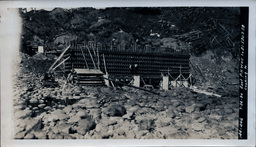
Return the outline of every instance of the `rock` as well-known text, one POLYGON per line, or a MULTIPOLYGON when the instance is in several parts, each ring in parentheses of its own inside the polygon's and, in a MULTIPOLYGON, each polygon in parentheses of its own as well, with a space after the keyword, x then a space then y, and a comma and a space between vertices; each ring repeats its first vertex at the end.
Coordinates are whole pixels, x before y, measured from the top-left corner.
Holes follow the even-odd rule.
POLYGON ((72 106, 68 105, 70 106, 66 106, 63 110, 66 114, 69 114, 71 112, 72 108, 72 106))
POLYGON ((71 126, 66 124, 62 124, 60 125, 56 125, 56 126, 52 128, 52 131, 56 134, 60 133, 64 133, 69 134, 71 129, 71 126))
POLYGON ((159 102, 157 102, 155 108, 156 111, 164 111, 165 110, 164 106, 165 106, 163 103, 159 102))
POLYGON ((130 112, 122 116, 122 118, 127 119, 131 119, 131 117, 133 114, 134 113, 130 113, 130 112))
POLYGON ((101 118, 101 112, 102 114, 101 110, 96 108, 97 109, 91 109, 90 108, 89 113, 92 117, 93 118, 97 120, 101 118))
POLYGON ((44 100, 39 100, 39 103, 42 104, 44 103, 44 100))
POLYGON ((32 104, 37 104, 38 102, 39 101, 35 98, 33 98, 29 100, 29 103, 32 104))
POLYGON ((122 116, 126 114, 126 110, 124 106, 119 105, 115 104, 111 104, 113 105, 109 105, 106 110, 105 113, 107 116, 122 116))
POLYGON ((80 104, 86 108, 86 109, 99 108, 99 104, 96 98, 85 98, 87 99, 83 99, 77 102, 77 104, 80 104))
POLYGON ((13 138, 18 139, 24 139, 26 132, 22 132, 15 134, 15 137, 13 138))
POLYGON ((40 139, 47 139, 47 136, 45 132, 41 131, 36 131, 35 133, 34 131, 35 138, 40 139))
POLYGON ((178 129, 172 126, 165 126, 167 127, 155 128, 155 130, 161 133, 166 136, 170 134, 174 134, 174 133, 178 132, 178 129))
POLYGON ((41 104, 37 106, 40 108, 43 108, 47 105, 45 104, 41 104))
POLYGON ((130 107, 126 107, 127 111, 127 113, 131 113, 132 114, 138 111, 140 108, 137 104, 136 106, 130 107))
POLYGON ((181 105, 176 108, 177 111, 182 113, 185 112, 184 104, 183 106, 181 105))
POLYGON ((144 136, 148 133, 150 132, 147 130, 143 130, 139 131, 136 131, 136 135, 135 138, 138 139, 142 139, 140 138, 144 136))
POLYGON ((54 121, 63 120, 67 119, 69 116, 65 114, 65 112, 61 110, 58 109, 54 111, 51 113, 51 115, 48 120, 50 121, 54 121))
POLYGON ((82 97, 80 96, 73 96, 74 101, 75 100, 78 100, 82 97))
POLYGON ((166 113, 167 117, 174 118, 176 117, 176 115, 173 111, 172 109, 168 109, 166 113))
POLYGON ((155 113, 153 114, 158 113, 156 111, 151 108, 145 107, 144 107, 140 109, 136 112, 135 113, 136 115, 139 114, 141 115, 149 113, 155 113))
POLYGON ((15 112, 14 117, 18 119, 22 118, 22 119, 27 117, 31 117, 32 113, 32 111, 28 109, 24 109, 26 110, 20 111, 15 112))
POLYGON ((26 134, 27 135, 23 138, 26 139, 36 139, 35 135, 33 134, 35 133, 30 133, 26 134))
POLYGON ((63 139, 76 139, 76 138, 68 134, 65 134, 63 139))
POLYGON ((133 131, 130 131, 126 132, 126 139, 134 139, 136 135, 133 131))
POLYGON ((79 96, 82 92, 81 90, 77 89, 76 88, 73 92, 73 93, 75 96, 79 96))
POLYGON ((156 127, 164 127, 169 126, 172 121, 172 118, 168 117, 166 118, 162 117, 158 117, 156 121, 155 120, 156 127))
POLYGON ((219 114, 215 112, 216 113, 213 113, 207 116, 211 119, 221 120, 222 119, 222 115, 219 114))
POLYGON ((102 135, 102 139, 108 139, 112 137, 113 136, 113 132, 103 132, 102 135))
POLYGON ((125 130, 123 129, 119 129, 117 130, 118 134, 119 135, 125 135, 125 130))
POLYGON ((72 117, 68 120, 68 123, 75 123, 81 120, 81 117, 76 115, 72 117))
POLYGON ((108 126, 117 124, 117 120, 110 117, 111 118, 102 118, 101 122, 103 126, 108 126))
POLYGON ((192 125, 192 130, 196 131, 200 131, 204 130, 204 124, 200 123, 197 123, 193 122, 192 125))
POLYGON ((205 117, 204 117, 201 117, 195 121, 201 123, 207 120, 206 119, 205 117))
POLYGON ((175 107, 177 107, 181 105, 181 102, 177 101, 171 104, 175 107))
POLYGON ((103 125, 100 123, 96 125, 95 131, 100 132, 106 132, 108 129, 106 125, 103 125))
POLYGON ((193 120, 196 120, 200 118, 201 116, 201 114, 197 112, 193 113, 192 112, 191 116, 193 120))
POLYGON ((26 127, 26 131, 32 131, 32 130, 36 131, 41 130, 43 124, 42 123, 42 118, 43 117, 39 116, 37 117, 36 117, 32 119, 31 120, 27 125, 26 127))
POLYGON ((65 105, 58 105, 58 109, 62 109, 65 108, 65 105))
POLYGON ((207 105, 202 103, 197 103, 195 109, 195 110, 200 111, 204 111, 205 110, 207 105))
POLYGON ((136 118, 136 122, 138 123, 140 130, 151 130, 155 128, 155 123, 154 119, 145 117, 144 118, 142 117, 138 118, 137 116, 136 118))
POLYGON ((193 104, 193 105, 186 107, 185 110, 187 113, 191 113, 195 111, 196 104, 193 104))
POLYGON ((77 117, 78 115, 81 119, 85 118, 88 118, 89 116, 88 112, 86 110, 80 109, 79 109, 76 115, 77 117))
POLYGON ((225 114, 229 114, 233 113, 233 109, 231 108, 227 108, 229 109, 225 109, 225 114))
POLYGON ((53 109, 49 106, 46 106, 44 109, 48 111, 53 109))
POLYGON ((27 107, 26 106, 22 104, 21 104, 17 106, 14 106, 14 110, 16 111, 23 110, 27 107))
POLYGON ((54 138, 55 139, 64 139, 64 135, 62 134, 56 134, 54 138))
POLYGON ((79 134, 84 135, 90 130, 94 129, 96 125, 93 119, 83 119, 78 122, 78 127, 75 127, 75 129, 79 134))

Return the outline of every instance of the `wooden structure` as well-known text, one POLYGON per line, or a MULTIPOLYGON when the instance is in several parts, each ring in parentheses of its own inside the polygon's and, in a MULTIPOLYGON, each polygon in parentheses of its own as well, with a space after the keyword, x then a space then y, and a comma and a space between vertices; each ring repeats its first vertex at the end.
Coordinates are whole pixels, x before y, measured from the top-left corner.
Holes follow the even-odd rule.
POLYGON ((133 78, 133 74, 131 72, 130 66, 136 64, 138 65, 138 73, 143 79, 144 84, 140 84, 142 86, 145 84, 158 85, 161 80, 161 74, 163 71, 168 69, 168 74, 175 78, 177 78, 180 74, 180 67, 182 67, 182 74, 185 78, 189 77, 190 71, 189 60, 190 56, 188 52, 179 52, 173 51, 171 52, 147 51, 133 49, 129 50, 120 50, 112 48, 103 48, 101 44, 97 43, 90 42, 87 44, 82 44, 70 43, 71 47, 69 51, 63 56, 67 57, 71 57, 65 63, 65 72, 68 73, 73 69, 78 69, 76 68, 85 69, 93 69, 103 71, 104 74, 108 73, 110 78, 118 79, 118 81, 129 82, 133 78), (107 68, 104 65, 103 57, 104 57, 107 68))
POLYGON ((74 82, 81 85, 96 86, 101 86, 105 84, 104 81, 103 77, 104 73, 99 70, 91 69, 82 69, 74 68, 75 75, 74 76, 74 82))

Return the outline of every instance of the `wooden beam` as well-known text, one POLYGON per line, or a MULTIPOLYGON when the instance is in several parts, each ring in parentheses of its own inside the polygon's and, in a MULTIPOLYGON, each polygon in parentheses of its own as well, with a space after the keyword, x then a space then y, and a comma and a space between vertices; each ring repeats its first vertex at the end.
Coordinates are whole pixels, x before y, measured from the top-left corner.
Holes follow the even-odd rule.
POLYGON ((97 68, 94 61, 93 57, 88 46, 86 44, 86 48, 87 48, 93 63, 95 69, 97 69, 97 68))
POLYGON ((50 72, 57 62, 62 58, 65 53, 70 47, 72 45, 69 45, 61 54, 57 59, 51 66, 48 71, 49 72, 50 72))

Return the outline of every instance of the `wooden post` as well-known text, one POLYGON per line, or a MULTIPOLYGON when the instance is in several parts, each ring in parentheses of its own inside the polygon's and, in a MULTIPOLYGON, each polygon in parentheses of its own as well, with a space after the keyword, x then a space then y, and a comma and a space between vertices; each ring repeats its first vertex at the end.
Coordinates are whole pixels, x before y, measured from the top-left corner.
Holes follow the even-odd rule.
POLYGON ((98 59, 97 57, 98 63, 98 68, 100 71, 100 64, 99 51, 98 47, 97 46, 97 55, 98 59))
POLYGON ((109 80, 107 80, 109 77, 107 72, 104 76, 103 74, 104 80, 104 81, 107 87, 108 86, 109 88, 110 84, 109 80))
POLYGON ((97 68, 94 61, 93 57, 88 46, 85 47, 87 48, 91 58, 94 66, 94 70, 95 69, 97 68))
POLYGON ((80 47, 81 51, 85 61, 87 69, 89 69, 89 67, 85 57, 84 53, 82 49, 82 47, 80 47))
POLYGON ((134 81, 133 82, 133 86, 140 87, 140 76, 136 75, 137 76, 133 76, 134 81))
POLYGON ((163 76, 163 81, 162 86, 164 87, 161 87, 165 90, 169 90, 169 76, 163 76))

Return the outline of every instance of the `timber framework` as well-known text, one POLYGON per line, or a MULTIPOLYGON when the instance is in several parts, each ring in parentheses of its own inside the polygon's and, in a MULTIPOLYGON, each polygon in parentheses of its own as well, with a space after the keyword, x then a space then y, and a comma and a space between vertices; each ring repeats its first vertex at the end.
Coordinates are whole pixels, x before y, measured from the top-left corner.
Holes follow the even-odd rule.
POLYGON ((189 60, 190 56, 189 52, 174 51, 157 51, 139 50, 135 48, 128 50, 113 49, 112 46, 109 48, 103 48, 101 44, 92 41, 85 44, 79 44, 72 42, 68 45, 71 45, 70 49, 65 53, 64 57, 70 57, 65 63, 65 72, 68 73, 74 69, 87 69, 98 70, 102 72, 102 74, 107 74, 109 78, 123 82, 128 83, 132 80, 134 80, 134 75, 139 76, 140 82, 139 86, 155 85, 164 84, 160 82, 164 77, 168 76, 168 86, 172 84, 172 86, 178 87, 183 86, 187 87, 191 77, 190 70, 190 64, 189 60), (135 68, 134 66, 135 64, 136 68, 134 72, 132 68, 135 68))

